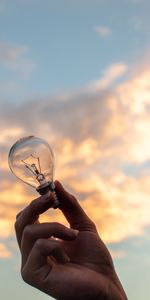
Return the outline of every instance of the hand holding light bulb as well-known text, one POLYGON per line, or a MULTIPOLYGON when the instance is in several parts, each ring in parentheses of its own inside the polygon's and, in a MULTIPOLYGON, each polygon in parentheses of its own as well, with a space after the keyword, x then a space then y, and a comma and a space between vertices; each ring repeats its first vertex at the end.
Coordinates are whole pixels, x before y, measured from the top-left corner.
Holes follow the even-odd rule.
POLYGON ((57 180, 55 183, 57 195, 60 200, 60 209, 71 227, 69 228, 57 222, 40 223, 39 216, 52 207, 53 201, 53 194, 49 193, 34 200, 17 215, 15 225, 16 235, 21 254, 21 274, 24 281, 30 285, 38 289, 52 297, 59 300, 98 300, 102 299, 113 300, 128 300, 115 271, 111 257, 105 245, 99 236, 94 223, 90 219, 86 214, 74 196, 67 192, 57 180))
POLYGON ((8 160, 11 171, 20 179, 29 185, 33 187, 42 195, 51 190, 54 194, 54 204, 53 208, 57 208, 60 204, 55 191, 55 186, 53 181, 54 171, 54 154, 51 148, 48 143, 44 140, 33 136, 29 136, 19 140, 11 147, 8 160))
POLYGON ((16 142, 12 147, 9 154, 9 162, 10 168, 15 175, 28 184, 36 189, 42 196, 34 200, 17 215, 15 225, 16 235, 22 258, 21 273, 24 281, 40 290, 57 299, 62 300, 96 300, 100 299, 123 300, 127 299, 120 282, 115 271, 111 257, 106 247, 98 235, 95 225, 85 213, 74 196, 67 192, 59 182, 55 182, 56 186, 56 193, 54 193, 55 187, 53 180, 54 166, 54 155, 48 143, 41 139, 31 136, 22 139, 16 142), (59 207, 70 225, 70 228, 56 222, 50 223, 39 223, 39 215, 52 207, 56 208, 59 207), (50 189, 53 193, 47 193, 50 189))

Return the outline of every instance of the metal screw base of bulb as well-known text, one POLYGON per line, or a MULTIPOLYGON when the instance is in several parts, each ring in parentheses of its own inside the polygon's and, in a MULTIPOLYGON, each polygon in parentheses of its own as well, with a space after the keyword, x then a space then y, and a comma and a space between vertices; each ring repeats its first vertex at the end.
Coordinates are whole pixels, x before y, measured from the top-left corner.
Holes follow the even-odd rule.
POLYGON ((53 193, 54 199, 54 203, 53 208, 56 209, 60 206, 60 202, 57 196, 56 191, 51 192, 53 193))
POLYGON ((54 199, 54 203, 53 208, 55 209, 59 207, 60 206, 60 202, 58 198, 55 190, 55 186, 54 182, 50 182, 46 183, 47 184, 41 186, 37 188, 37 192, 38 191, 40 195, 44 195, 45 194, 49 191, 51 191, 53 193, 54 199))

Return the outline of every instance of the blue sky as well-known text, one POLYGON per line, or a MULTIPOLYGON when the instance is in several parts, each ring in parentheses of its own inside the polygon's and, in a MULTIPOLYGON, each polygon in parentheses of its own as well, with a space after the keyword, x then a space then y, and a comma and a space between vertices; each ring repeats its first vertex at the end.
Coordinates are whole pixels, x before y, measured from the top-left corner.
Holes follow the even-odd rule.
POLYGON ((108 65, 119 61, 125 63, 134 64, 138 60, 149 45, 149 5, 148 1, 110 1, 92 1, 9 1, 1 2, 1 7, 0 30, 1 42, 18 49, 19 47, 23 50, 20 55, 20 65, 15 72, 11 71, 9 67, 1 66, 0 78, 2 82, 5 80, 19 86, 20 90, 19 97, 23 99, 22 94, 32 95, 43 94, 49 95, 69 88, 73 89, 81 86, 99 77, 108 65), (99 34, 97 27, 108 27, 109 31, 108 36, 104 34, 99 34), (27 77, 24 81, 23 74, 24 64, 28 64, 25 77, 27 77))
MULTIPOLYGON (((19 267, 20 259, 14 235, 13 225, 16 213, 38 194, 16 180, 10 173, 7 162, 7 154, 12 144, 19 138, 25 135, 33 134, 47 139, 54 148, 56 155, 56 177, 62 181, 66 187, 77 195, 86 211, 96 223, 97 227, 113 256, 117 270, 130 300, 150 300, 149 282, 150 272, 149 250, 150 244, 150 203, 149 198, 150 175, 149 168, 150 156, 149 152, 150 142, 149 136, 150 128, 149 116, 150 106, 150 65, 149 61, 150 39, 150 23, 149 19, 150 5, 149 0, 106 0, 54 1, 24 0, 4 1, 0 0, 0 124, 1 128, 0 145, 0 254, 0 288, 3 299, 8 300, 11 296, 15 299, 48 299, 48 297, 23 283, 19 274, 19 267), (7 279, 10 285, 7 289, 7 279)), ((62 222, 61 216, 51 212, 51 219, 62 222)))

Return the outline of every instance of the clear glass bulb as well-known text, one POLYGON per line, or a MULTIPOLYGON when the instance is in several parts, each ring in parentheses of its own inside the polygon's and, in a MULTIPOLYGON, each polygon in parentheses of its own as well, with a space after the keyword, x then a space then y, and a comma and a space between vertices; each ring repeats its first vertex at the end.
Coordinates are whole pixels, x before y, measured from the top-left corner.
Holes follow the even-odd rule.
MULTIPOLYGON (((29 136, 21 139, 16 142, 11 148, 9 154, 8 160, 9 162, 9 166, 12 172, 20 179, 29 185, 35 188, 40 194, 44 194, 49 190, 54 191, 55 187, 53 180, 54 172, 54 165, 55 163, 54 154, 51 148, 48 143, 44 140, 33 136, 29 136)), ((57 203, 59 199, 55 199, 56 201, 57 203)), ((56 193, 54 198, 57 198, 56 193)), ((57 204, 58 207, 58 202, 57 204)))

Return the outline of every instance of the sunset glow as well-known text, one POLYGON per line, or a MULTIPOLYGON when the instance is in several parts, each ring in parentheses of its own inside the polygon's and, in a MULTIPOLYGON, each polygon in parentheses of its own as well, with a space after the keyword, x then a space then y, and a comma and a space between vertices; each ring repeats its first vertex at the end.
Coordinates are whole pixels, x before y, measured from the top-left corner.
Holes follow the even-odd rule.
MULTIPOLYGON (((150 136, 150 71, 149 54, 149 17, 148 12, 150 8, 148 1, 122 1, 126 16, 124 20, 124 10, 118 0, 114 1, 117 10, 113 11, 117 21, 112 16, 113 4, 83 1, 72 4, 63 0, 61 5, 45 1, 42 5, 39 1, 14 1, 14 8, 9 0, 0 2, 1 27, 1 31, 0 50, 0 124, 1 128, 0 141, 0 258, 3 268, 6 264, 6 273, 19 274, 19 253, 15 239, 14 226, 16 214, 39 195, 36 191, 20 181, 11 174, 8 165, 8 157, 9 149, 15 141, 24 136, 33 135, 43 138, 48 141, 54 151, 56 160, 55 179, 60 180, 69 191, 75 195, 86 212, 95 223, 100 235, 109 248, 130 300, 149 300, 150 294, 148 279, 150 275, 150 269, 148 264, 150 240, 150 136), (20 24, 20 13, 26 16, 24 20, 25 28, 22 33, 18 31, 20 24), (45 37, 41 33, 39 25, 39 19, 44 33, 45 37), (41 35, 37 36, 36 25, 41 35), (106 17, 105 23, 103 17, 103 10, 106 17), (142 286, 137 290, 139 281, 142 286), (35 14, 37 19, 34 25, 35 14), (29 22, 27 21, 30 10, 29 22), (44 20, 50 25, 45 25, 44 20)), ((50 210, 41 217, 41 221, 56 221, 68 225, 59 210, 50 210)), ((40 296, 29 290, 28 299, 39 300, 40 296)), ((16 300, 21 299, 23 287, 16 295, 13 285, 12 288, 16 300)), ((8 300, 10 295, 8 294, 2 298, 8 300)))

